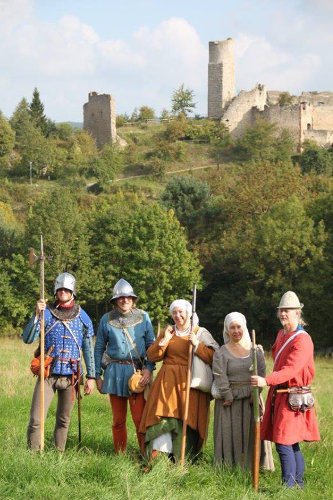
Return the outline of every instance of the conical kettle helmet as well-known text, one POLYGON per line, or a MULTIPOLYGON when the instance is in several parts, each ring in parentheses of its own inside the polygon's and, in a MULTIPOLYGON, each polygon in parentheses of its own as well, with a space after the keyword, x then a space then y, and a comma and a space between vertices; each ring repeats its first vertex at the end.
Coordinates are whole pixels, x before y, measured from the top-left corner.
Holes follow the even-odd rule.
POLYGON ((129 282, 128 282, 124 279, 121 278, 116 284, 113 289, 113 296, 111 300, 112 301, 117 299, 120 297, 131 297, 136 299, 138 297, 136 296, 133 289, 129 282))

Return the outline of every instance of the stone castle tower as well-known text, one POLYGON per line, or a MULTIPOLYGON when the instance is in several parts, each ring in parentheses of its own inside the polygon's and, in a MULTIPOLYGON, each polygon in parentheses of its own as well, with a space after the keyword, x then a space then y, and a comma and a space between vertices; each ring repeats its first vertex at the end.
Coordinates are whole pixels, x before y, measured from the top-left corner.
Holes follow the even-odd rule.
POLYGON ((110 94, 99 94, 96 92, 89 92, 88 97, 88 102, 84 104, 83 109, 84 119, 83 128, 90 133, 95 138, 98 148, 102 148, 104 144, 117 140, 116 125, 116 117, 114 100, 110 94))
POLYGON ((221 41, 213 41, 209 42, 208 86, 208 119, 221 119, 225 106, 231 101, 235 95, 235 74, 234 51, 234 43, 233 39, 229 38, 221 41))

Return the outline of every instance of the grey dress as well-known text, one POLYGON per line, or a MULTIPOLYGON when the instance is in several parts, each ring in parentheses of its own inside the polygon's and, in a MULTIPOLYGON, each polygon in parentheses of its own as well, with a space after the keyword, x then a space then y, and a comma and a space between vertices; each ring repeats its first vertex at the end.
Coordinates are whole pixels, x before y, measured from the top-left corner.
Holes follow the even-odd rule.
MULTIPOLYGON (((252 363, 251 355, 241 358, 233 356, 224 344, 215 352, 213 360, 213 368, 215 392, 214 397, 216 398, 214 412, 214 456, 216 464, 223 462, 230 464, 236 464, 250 469, 252 464, 254 437, 254 428, 253 407, 250 401, 252 394, 252 388, 250 384, 251 371, 250 370, 252 363), (232 405, 223 407, 223 401, 232 400, 232 405)), ((271 443, 262 440, 260 464, 264 469, 274 470, 271 443)), ((257 351, 258 375, 265 376, 266 367, 263 350, 259 348, 257 351)))

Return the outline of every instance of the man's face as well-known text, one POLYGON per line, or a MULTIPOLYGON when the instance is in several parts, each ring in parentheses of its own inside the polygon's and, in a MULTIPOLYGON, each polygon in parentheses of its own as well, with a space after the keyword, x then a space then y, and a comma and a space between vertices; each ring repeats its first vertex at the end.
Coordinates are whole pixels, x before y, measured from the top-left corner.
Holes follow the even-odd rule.
POLYGON ((126 313, 130 311, 133 305, 133 298, 131 297, 118 297, 120 298, 116 299, 116 303, 118 310, 122 313, 126 313))
POLYGON ((56 294, 57 298, 61 303, 65 303, 69 301, 70 300, 72 296, 72 292, 68 289, 64 288, 59 288, 61 289, 58 289, 56 294))

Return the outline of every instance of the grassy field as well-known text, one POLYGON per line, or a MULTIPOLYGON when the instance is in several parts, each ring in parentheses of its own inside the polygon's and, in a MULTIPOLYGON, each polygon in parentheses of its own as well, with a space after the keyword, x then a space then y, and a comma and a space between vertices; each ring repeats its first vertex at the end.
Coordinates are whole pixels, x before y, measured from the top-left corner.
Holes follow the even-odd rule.
POLYGON ((1 438, 0 457, 0 499, 50 499, 54 500, 71 499, 115 499, 196 499, 293 499, 329 499, 333 497, 333 452, 332 448, 333 420, 332 412, 333 360, 316 359, 317 374, 314 385, 317 399, 317 411, 322 439, 320 443, 302 443, 306 464, 306 486, 304 490, 286 490, 280 486, 280 469, 275 451, 276 472, 261 474, 258 495, 252 491, 250 473, 235 469, 213 467, 212 420, 207 445, 199 462, 194 465, 187 464, 184 468, 171 464, 165 458, 158 459, 150 473, 142 473, 138 457, 136 439, 130 422, 128 453, 118 456, 114 455, 111 438, 111 416, 107 396, 101 396, 96 392, 82 401, 83 419, 82 423, 83 447, 77 448, 77 423, 76 408, 74 411, 65 455, 54 451, 52 436, 54 422, 55 404, 51 407, 45 426, 45 453, 35 454, 26 450, 26 430, 32 393, 35 381, 29 370, 29 364, 34 348, 23 344, 20 340, 1 338, 0 376, 0 434, 1 438))

